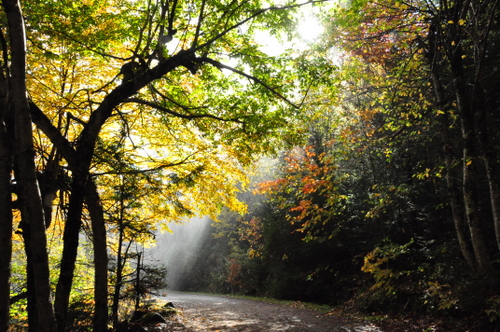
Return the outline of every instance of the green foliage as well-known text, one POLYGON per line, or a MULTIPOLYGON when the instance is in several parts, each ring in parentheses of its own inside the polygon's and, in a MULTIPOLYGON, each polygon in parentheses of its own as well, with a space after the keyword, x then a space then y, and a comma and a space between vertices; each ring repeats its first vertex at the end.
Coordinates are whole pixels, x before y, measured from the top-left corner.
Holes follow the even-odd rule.
POLYGON ((28 324, 27 323, 27 299, 23 299, 11 304, 10 309, 10 317, 12 325, 17 327, 16 328, 20 331, 22 331, 27 328, 28 324))

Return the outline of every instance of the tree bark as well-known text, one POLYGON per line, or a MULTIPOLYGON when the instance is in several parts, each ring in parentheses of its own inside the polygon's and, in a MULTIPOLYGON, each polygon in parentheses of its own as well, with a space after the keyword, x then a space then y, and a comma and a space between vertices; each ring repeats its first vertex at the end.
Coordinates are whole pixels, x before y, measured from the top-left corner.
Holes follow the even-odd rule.
POLYGON ((71 187, 71 192, 68 212, 63 237, 63 251, 60 263, 60 268, 59 279, 56 288, 56 292, 54 306, 55 314, 58 326, 60 332, 64 332, 67 324, 67 315, 76 261, 79 243, 79 234, 82 222, 81 219, 88 175, 88 170, 84 170, 76 169, 73 173, 73 181, 71 187))
POLYGON ((95 308, 93 324, 94 331, 104 331, 107 329, 108 315, 107 297, 108 293, 108 260, 107 249, 106 230, 102 206, 95 183, 90 179, 88 182, 86 200, 92 223, 92 228, 94 252, 94 267, 95 271, 94 282, 94 292, 95 308))
POLYGON ((33 258, 32 253, 33 251, 31 237, 31 231, 28 223, 23 221, 20 223, 20 227, 22 230, 22 234, 24 243, 26 258, 26 278, 27 300, 28 328, 28 332, 35 332, 38 330, 36 328, 38 324, 38 315, 36 305, 37 300, 35 294, 35 278, 33 270, 33 258))
MULTIPOLYGON (((460 190, 462 195, 463 210, 460 206, 460 200, 454 187, 454 181, 448 178, 448 186, 453 209, 456 230, 462 251, 468 264, 472 266, 471 261, 475 262, 476 270, 483 275, 491 276, 493 265, 483 230, 480 198, 478 194, 477 180, 479 176, 479 166, 481 157, 479 149, 481 136, 477 131, 476 122, 483 114, 477 104, 477 93, 479 86, 479 68, 464 67, 463 58, 467 58, 463 48, 463 40, 471 40, 470 32, 465 31, 466 27, 458 22, 468 22, 467 15, 471 4, 470 0, 463 1, 440 2, 432 19, 428 35, 429 47, 426 54, 431 66, 431 75, 436 95, 439 105, 446 115, 448 106, 452 101, 456 101, 456 107, 458 111, 457 123, 461 131, 462 163, 462 181, 460 190), (467 249, 467 239, 462 230, 462 216, 463 211, 469 228, 470 238, 475 258, 473 260, 467 249), (448 81, 451 85, 449 95, 445 97, 445 92, 439 76, 439 69, 447 73, 448 81), (454 22, 443 26, 442 22, 454 22), (472 81, 466 78, 472 75, 472 81)), ((449 151, 443 138, 445 146, 445 155, 448 171, 451 171, 449 151)), ((447 124, 442 124, 442 134, 446 134, 447 124)), ((474 54, 474 62, 479 61, 478 54, 474 54)))
POLYGON ((477 168, 480 161, 476 145, 476 137, 474 129, 474 121, 475 113, 468 95, 461 61, 462 53, 458 51, 451 55, 449 59, 454 80, 454 84, 458 109, 460 114, 460 122, 463 144, 462 166, 463 168, 463 183, 462 183, 466 216, 469 226, 474 251, 480 272, 488 274, 492 269, 492 263, 491 259, 484 236, 478 207, 479 201, 476 186, 477 181, 476 176, 477 168))
POLYGON ((499 30, 494 18, 498 16, 500 10, 499 6, 500 0, 495 0, 490 2, 480 3, 471 3, 470 16, 474 17, 471 37, 474 47, 475 60, 474 62, 475 72, 472 96, 475 111, 478 115, 475 122, 478 145, 483 162, 489 189, 489 195, 491 210, 497 245, 500 251, 500 189, 498 175, 498 154, 495 150, 495 137, 498 128, 499 118, 499 94, 496 85, 500 78, 496 70, 490 71, 492 67, 496 67, 498 61, 488 56, 488 53, 493 54, 498 52, 498 48, 494 46, 498 41, 498 34, 499 30))
POLYGON ((434 27, 431 28, 429 35, 429 46, 430 74, 434 90, 434 94, 438 107, 443 113, 438 116, 445 160, 447 190, 453 218, 455 231, 457 235, 457 239, 463 256, 468 266, 474 271, 477 267, 477 263, 470 247, 470 241, 466 233, 466 223, 464 219, 465 213, 463 207, 463 201, 460 197, 460 183, 457 183, 458 176, 454 176, 452 144, 450 137, 449 108, 449 102, 446 96, 446 92, 441 81, 436 62, 434 57, 437 52, 434 33, 434 27))
POLYGON ((113 296, 112 309, 112 318, 113 326, 116 327, 118 320, 118 314, 119 304, 121 289, 124 280, 123 273, 123 269, 127 260, 128 252, 131 245, 133 241, 130 241, 124 253, 122 253, 122 249, 124 241, 124 232, 125 228, 124 213, 125 209, 123 195, 124 193, 123 182, 120 187, 120 206, 119 215, 117 220, 119 235, 118 233, 117 256, 116 279, 113 296))
POLYGON ((11 79, 9 101, 14 112, 15 124, 15 153, 16 163, 15 172, 17 184, 19 188, 19 196, 23 206, 21 210, 23 222, 30 223, 30 235, 32 242, 33 272, 36 276, 34 282, 38 322, 37 331, 51 332, 56 330, 56 326, 52 304, 50 300, 50 280, 43 208, 37 181, 34 154, 31 119, 27 96, 26 81, 26 53, 24 23, 19 0, 2 0, 8 22, 11 51, 11 79))
POLYGON ((7 110, 6 95, 6 81, 2 78, 0 92, 0 185, 0 332, 7 332, 9 323, 10 282, 9 284, 12 247, 12 230, 13 222, 11 198, 11 179, 12 155, 10 138, 8 134, 4 119, 4 114, 7 110))
POLYGON ((123 230, 120 224, 118 243, 117 246, 117 255, 116 280, 114 288, 111 309, 112 312, 111 315, 113 326, 116 328, 118 321, 118 313, 120 296, 121 288, 123 280, 122 272, 123 268, 122 251, 123 241, 123 230))
MULTIPOLYGON (((451 143, 448 137, 449 124, 447 122, 445 118, 440 121, 444 122, 441 126, 447 128, 442 128, 443 148, 445 156, 446 174, 447 189, 453 217, 456 234, 462 254, 467 264, 473 271, 477 269, 477 262, 470 248, 470 240, 466 233, 466 222, 464 218, 465 213, 463 207, 463 201, 460 197, 460 185, 457 181, 454 175, 453 159, 451 150, 451 143)), ((449 115, 445 114, 441 117, 446 117, 449 115)))
MULTIPOLYGON (((108 293, 107 284, 108 275, 107 264, 108 266, 106 231, 102 207, 95 183, 89 178, 86 182, 85 199, 92 221, 95 271, 94 290, 95 301, 94 326, 94 331, 106 331, 108 320, 108 314, 107 297, 108 293)), ((77 254, 78 244, 78 236, 81 224, 80 218, 83 209, 82 194, 72 194, 70 198, 70 208, 65 229, 64 248, 64 267, 61 263, 61 274, 64 269, 64 277, 59 279, 56 297, 56 307, 60 328, 66 325, 67 309, 73 276, 74 266, 77 254)), ((80 183, 80 189, 83 185, 83 176, 76 176, 76 172, 87 173, 81 170, 82 161, 67 139, 56 129, 38 106, 31 103, 30 108, 34 123, 52 140, 58 150, 67 161, 74 175, 73 179, 72 192, 77 188, 76 184, 80 183)), ((83 193, 81 189, 75 192, 83 193)))
POLYGON ((495 235, 498 248, 500 252, 500 188, 498 184, 498 180, 496 174, 495 160, 488 155, 483 156, 489 188, 490 194, 490 200, 493 220, 494 222, 495 235))
POLYGON ((140 292, 141 276, 140 271, 141 273, 141 260, 142 254, 138 252, 137 258, 136 271, 135 290, 135 305, 134 307, 135 311, 139 310, 140 302, 140 292))

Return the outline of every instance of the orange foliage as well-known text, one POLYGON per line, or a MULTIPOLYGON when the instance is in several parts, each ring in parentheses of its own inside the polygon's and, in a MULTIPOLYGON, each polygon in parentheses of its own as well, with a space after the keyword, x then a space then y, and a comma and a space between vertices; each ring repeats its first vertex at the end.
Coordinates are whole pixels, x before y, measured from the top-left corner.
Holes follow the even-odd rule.
POLYGON ((303 148, 295 148, 285 155, 284 159, 286 163, 283 169, 284 175, 276 180, 261 182, 254 193, 265 194, 280 207, 288 211, 287 217, 290 222, 298 225, 297 231, 306 233, 314 229, 316 225, 328 222, 332 216, 339 212, 341 208, 339 205, 346 197, 338 193, 338 180, 335 176, 335 160, 327 155, 324 151, 320 151, 320 146, 310 145, 303 148))

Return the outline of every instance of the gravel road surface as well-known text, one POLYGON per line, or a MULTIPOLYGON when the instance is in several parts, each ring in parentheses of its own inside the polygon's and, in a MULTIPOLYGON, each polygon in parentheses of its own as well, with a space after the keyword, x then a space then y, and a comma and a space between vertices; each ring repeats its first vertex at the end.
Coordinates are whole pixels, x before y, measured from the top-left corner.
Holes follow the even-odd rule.
POLYGON ((239 298, 168 291, 166 296, 157 298, 162 301, 172 302, 176 308, 181 310, 181 314, 178 319, 178 324, 156 331, 220 331, 243 332, 272 331, 320 332, 384 332, 380 329, 369 323, 350 317, 322 314, 308 309, 239 298))

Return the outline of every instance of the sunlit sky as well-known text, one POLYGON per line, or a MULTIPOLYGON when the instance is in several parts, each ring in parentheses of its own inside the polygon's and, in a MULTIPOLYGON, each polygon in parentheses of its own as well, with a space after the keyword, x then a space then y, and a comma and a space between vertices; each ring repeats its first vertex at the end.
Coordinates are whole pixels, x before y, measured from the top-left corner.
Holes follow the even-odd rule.
POLYGON ((317 19, 311 14, 304 17, 301 21, 298 28, 298 32, 301 37, 306 41, 311 42, 318 38, 324 31, 323 27, 317 19))
MULTIPOLYGON (((294 41, 293 45, 302 44, 306 45, 308 43, 314 42, 318 38, 319 38, 324 31, 323 27, 317 19, 311 12, 306 12, 299 21, 297 32, 301 40, 294 41)), ((291 47, 293 43, 282 43, 272 36, 266 31, 260 31, 256 33, 256 38, 261 44, 261 50, 266 53, 272 56, 280 55, 285 49, 291 47)))

